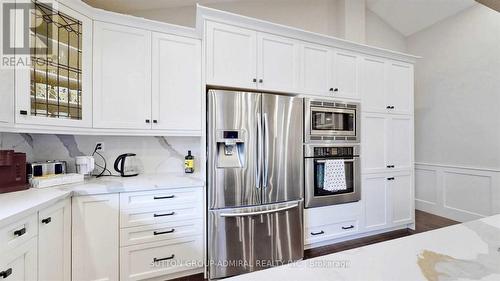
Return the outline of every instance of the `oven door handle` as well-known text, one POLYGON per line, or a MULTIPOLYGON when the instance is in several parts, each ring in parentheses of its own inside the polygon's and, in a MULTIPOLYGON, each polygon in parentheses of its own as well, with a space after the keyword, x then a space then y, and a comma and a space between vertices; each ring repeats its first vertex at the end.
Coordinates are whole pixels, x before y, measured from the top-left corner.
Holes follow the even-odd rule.
POLYGON ((353 162, 356 160, 354 159, 322 159, 320 160, 314 160, 318 163, 326 163, 326 161, 331 160, 344 160, 344 162, 353 162))
POLYGON ((223 213, 219 215, 222 217, 238 217, 253 216, 266 214, 273 213, 281 212, 296 208, 300 205, 298 204, 294 204, 296 205, 288 206, 284 207, 275 209, 260 211, 254 212, 234 213, 223 213))

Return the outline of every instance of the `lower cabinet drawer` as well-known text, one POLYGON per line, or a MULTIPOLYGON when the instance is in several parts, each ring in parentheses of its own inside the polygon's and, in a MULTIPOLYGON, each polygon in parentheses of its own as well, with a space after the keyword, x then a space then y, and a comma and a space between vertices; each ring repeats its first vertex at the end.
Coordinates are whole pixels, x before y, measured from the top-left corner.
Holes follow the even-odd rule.
POLYGON ((15 222, 0 229, 0 254, 13 249, 27 241, 33 237, 38 236, 38 217, 36 213, 15 222))
POLYGON ((188 270, 192 270, 203 267, 203 236, 199 236, 189 237, 172 241, 164 241, 124 247, 120 249, 120 272, 121 280, 140 280, 162 276, 188 270))
POLYGON ((203 218, 203 204, 191 204, 168 205, 148 208, 133 209, 121 210, 120 215, 120 224, 122 228, 129 227, 140 226, 163 223, 203 218))
POLYGON ((195 236, 203 234, 203 219, 196 219, 194 220, 186 220, 175 222, 135 227, 125 228, 120 230, 120 246, 128 246, 138 244, 182 238, 188 236, 195 236))
POLYGON ((304 235, 305 243, 306 245, 324 241, 327 240, 339 238, 344 236, 351 235, 359 231, 358 224, 358 220, 349 220, 342 222, 337 223, 322 225, 323 226, 306 227, 304 235))

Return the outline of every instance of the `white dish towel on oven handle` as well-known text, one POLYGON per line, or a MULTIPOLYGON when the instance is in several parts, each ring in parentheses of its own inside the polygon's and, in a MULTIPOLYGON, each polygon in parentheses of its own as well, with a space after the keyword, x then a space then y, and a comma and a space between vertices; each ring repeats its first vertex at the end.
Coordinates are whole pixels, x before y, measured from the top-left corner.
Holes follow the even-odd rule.
POLYGON ((323 189, 329 191, 333 192, 346 190, 347 188, 345 174, 345 167, 344 160, 340 159, 334 160, 326 160, 324 168, 324 178, 323 189))

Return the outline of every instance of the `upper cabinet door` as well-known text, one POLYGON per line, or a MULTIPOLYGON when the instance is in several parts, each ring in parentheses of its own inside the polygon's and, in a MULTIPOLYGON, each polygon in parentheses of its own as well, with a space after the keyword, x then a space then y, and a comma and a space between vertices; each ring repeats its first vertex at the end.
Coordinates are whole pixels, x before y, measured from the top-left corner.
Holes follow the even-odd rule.
POLYGON ((300 72, 299 67, 300 63, 299 56, 300 48, 296 40, 264 33, 258 33, 258 43, 257 48, 258 52, 258 88, 275 91, 293 92, 297 92, 299 87, 299 78, 300 72))
POLYGON ((303 46, 302 51, 302 87, 304 94, 332 96, 334 90, 330 91, 331 86, 330 84, 330 78, 332 75, 331 53, 331 48, 325 46, 308 44, 303 46))
POLYGON ((201 59, 201 40, 158 33, 153 33, 153 69, 152 84, 153 97, 152 101, 153 119, 153 129, 168 130, 174 132, 189 132, 201 134, 202 118, 201 59))
POLYGON ((28 59, 34 63, 27 67, 20 67, 16 69, 15 78, 16 108, 15 119, 16 123, 38 125, 88 127, 92 127, 92 20, 61 4, 51 8, 43 5, 36 1, 32 1, 33 8, 36 12, 30 13, 29 24, 24 31, 29 37, 28 45, 35 51, 29 54, 16 54, 17 59, 28 59), (41 23, 35 19, 35 14, 43 16, 44 20, 41 23))
POLYGON ((362 59, 361 68, 360 89, 362 101, 362 111, 369 112, 386 112, 386 79, 385 75, 386 69, 386 64, 384 59, 366 57, 362 59))
POLYGON ((228 25, 207 21, 206 26, 206 69, 206 78, 207 84, 212 85, 248 88, 256 88, 257 84, 257 32, 255 31, 228 25))
POLYGON ((94 27, 94 127, 100 128, 143 129, 151 129, 151 32, 139 29, 95 21, 94 27))
POLYGON ((413 83, 414 79, 413 69, 413 65, 409 64, 391 61, 388 65, 387 76, 387 106, 391 106, 390 112, 402 114, 413 114, 413 97, 414 87, 413 83))
POLYGON ((356 54, 346 51, 337 49, 333 51, 333 76, 332 87, 334 91, 334 96, 357 99, 359 98, 359 58, 356 54))

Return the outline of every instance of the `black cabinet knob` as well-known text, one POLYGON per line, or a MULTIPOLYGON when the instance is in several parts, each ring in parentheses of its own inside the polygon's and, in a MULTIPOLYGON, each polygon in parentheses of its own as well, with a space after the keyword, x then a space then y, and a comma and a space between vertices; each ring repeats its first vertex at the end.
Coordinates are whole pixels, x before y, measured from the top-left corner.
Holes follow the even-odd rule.
POLYGON ((153 120, 153 123, 156 124, 159 122, 157 120, 153 120))
POLYGON ((4 271, 0 272, 0 277, 2 277, 2 279, 5 279, 12 274, 12 268, 10 268, 4 271))
POLYGON ((44 224, 49 224, 51 221, 51 217, 47 217, 49 218, 42 219, 41 222, 44 224))
POLYGON ((259 83, 263 83, 263 79, 259 79, 259 83))
POLYGON ((151 120, 147 119, 144 121, 149 124, 151 122, 149 121, 151 120))
POLYGON ((255 83, 257 82, 257 79, 255 78, 254 77, 252 81, 255 83))
POLYGON ((338 88, 333 88, 335 89, 332 91, 337 92, 340 90, 338 88))
POLYGON ((25 234, 26 232, 26 228, 24 227, 20 229, 13 232, 14 236, 18 236, 19 237, 25 234))
POLYGON ((333 92, 334 90, 334 88, 330 88, 329 91, 333 92))

